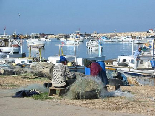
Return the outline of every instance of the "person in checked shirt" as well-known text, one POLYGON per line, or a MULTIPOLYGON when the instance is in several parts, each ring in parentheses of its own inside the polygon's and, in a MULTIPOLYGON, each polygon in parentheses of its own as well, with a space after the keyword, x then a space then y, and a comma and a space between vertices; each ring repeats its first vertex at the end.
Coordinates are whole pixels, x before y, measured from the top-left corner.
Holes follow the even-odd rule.
POLYGON ((52 86, 57 87, 66 87, 70 85, 70 81, 68 80, 73 79, 75 78, 75 73, 69 71, 69 69, 66 64, 67 64, 67 60, 64 56, 60 56, 60 63, 56 64, 53 69, 53 75, 52 82, 52 86))

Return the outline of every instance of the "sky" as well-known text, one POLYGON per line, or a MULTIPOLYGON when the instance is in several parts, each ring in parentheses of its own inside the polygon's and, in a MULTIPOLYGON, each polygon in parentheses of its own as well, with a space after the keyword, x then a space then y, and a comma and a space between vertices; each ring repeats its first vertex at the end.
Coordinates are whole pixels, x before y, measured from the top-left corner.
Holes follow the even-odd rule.
POLYGON ((98 33, 113 33, 114 31, 119 32, 140 32, 147 31, 155 28, 155 0, 0 0, 0 34, 3 34, 4 27, 7 34, 11 34, 15 32, 19 34, 42 33, 47 33, 56 34, 63 33, 68 34, 76 32, 74 31, 79 31, 82 33, 92 33, 95 31, 98 33))

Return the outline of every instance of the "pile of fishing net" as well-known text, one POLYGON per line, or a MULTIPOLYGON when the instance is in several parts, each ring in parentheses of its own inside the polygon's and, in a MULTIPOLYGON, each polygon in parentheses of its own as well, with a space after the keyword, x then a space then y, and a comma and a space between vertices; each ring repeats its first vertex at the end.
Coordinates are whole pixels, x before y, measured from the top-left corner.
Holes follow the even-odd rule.
POLYGON ((93 77, 89 75, 90 76, 81 77, 80 75, 75 82, 71 85, 68 92, 67 92, 65 97, 69 99, 96 99, 101 97, 101 95, 106 95, 107 93, 106 89, 104 89, 103 84, 100 78, 98 77, 93 77))

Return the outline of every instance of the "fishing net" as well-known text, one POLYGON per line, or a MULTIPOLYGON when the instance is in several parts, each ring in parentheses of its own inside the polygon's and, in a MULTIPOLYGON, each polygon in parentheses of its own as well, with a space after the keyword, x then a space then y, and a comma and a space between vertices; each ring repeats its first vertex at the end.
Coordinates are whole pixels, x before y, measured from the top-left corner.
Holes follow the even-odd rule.
POLYGON ((89 75, 90 76, 80 77, 82 76, 77 77, 77 79, 70 87, 70 88, 65 97, 71 99, 96 99, 101 97, 101 92, 102 94, 107 92, 103 87, 103 83, 102 83, 100 78, 98 77, 93 77, 89 75))
POLYGON ((30 85, 18 88, 16 91, 25 90, 33 90, 38 91, 44 93, 44 92, 48 92, 48 88, 47 88, 40 84, 34 83, 36 84, 30 84, 30 85))
POLYGON ((127 92, 122 92, 121 90, 111 91, 107 91, 106 87, 105 89, 104 86, 104 82, 103 84, 100 78, 101 77, 93 77, 89 75, 84 77, 83 77, 79 75, 75 77, 78 79, 70 86, 66 94, 65 94, 64 98, 73 99, 95 99, 102 98, 100 99, 107 97, 113 97, 120 96, 129 97, 133 97, 133 95, 131 93, 127 92))

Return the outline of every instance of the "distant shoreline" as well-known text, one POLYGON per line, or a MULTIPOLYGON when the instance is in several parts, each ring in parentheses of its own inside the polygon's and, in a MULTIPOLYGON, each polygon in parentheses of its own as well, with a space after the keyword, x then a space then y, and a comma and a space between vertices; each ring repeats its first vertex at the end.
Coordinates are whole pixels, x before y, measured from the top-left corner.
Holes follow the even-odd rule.
MULTIPOLYGON (((122 32, 116 33, 118 32, 108 33, 99 33, 96 32, 92 33, 86 33, 87 35, 91 35, 91 36, 99 38, 103 36, 109 37, 113 37, 118 36, 116 37, 126 36, 141 37, 147 37, 154 36, 155 34, 154 32, 122 32)), ((49 35, 50 37, 48 38, 59 38, 59 36, 66 35, 68 34, 64 34, 60 33, 60 34, 53 35, 49 35)))
POLYGON ((137 36, 141 37, 154 36, 155 34, 155 33, 141 32, 122 32, 120 33, 102 33, 94 34, 94 37, 96 35, 98 37, 105 36, 109 37, 114 36, 122 37, 120 36, 137 36))

